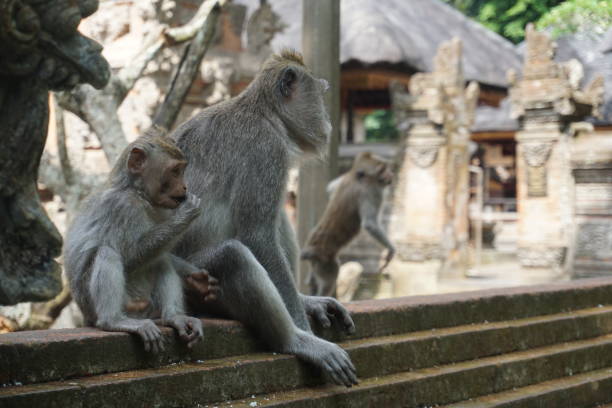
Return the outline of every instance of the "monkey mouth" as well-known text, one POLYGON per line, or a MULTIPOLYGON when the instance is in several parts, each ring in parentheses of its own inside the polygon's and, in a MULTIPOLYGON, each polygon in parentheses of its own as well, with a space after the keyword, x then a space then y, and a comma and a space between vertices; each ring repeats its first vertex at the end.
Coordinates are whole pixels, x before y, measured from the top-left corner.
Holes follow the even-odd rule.
POLYGON ((176 203, 177 207, 178 206, 186 200, 186 195, 184 196, 176 196, 170 198, 176 203))

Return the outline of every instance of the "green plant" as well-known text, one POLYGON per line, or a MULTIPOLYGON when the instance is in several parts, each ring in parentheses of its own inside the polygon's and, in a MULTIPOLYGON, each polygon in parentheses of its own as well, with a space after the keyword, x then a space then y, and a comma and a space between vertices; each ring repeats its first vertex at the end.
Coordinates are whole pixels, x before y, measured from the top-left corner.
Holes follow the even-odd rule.
POLYGON ((392 110, 377 110, 365 116, 364 121, 364 125, 366 132, 366 141, 392 141, 398 139, 398 132, 395 126, 392 110))
POLYGON ((567 34, 582 32, 588 32, 596 34, 602 34, 612 27, 612 2, 609 0, 569 0, 553 8, 539 19, 536 26, 541 30, 547 29, 554 38, 567 34))

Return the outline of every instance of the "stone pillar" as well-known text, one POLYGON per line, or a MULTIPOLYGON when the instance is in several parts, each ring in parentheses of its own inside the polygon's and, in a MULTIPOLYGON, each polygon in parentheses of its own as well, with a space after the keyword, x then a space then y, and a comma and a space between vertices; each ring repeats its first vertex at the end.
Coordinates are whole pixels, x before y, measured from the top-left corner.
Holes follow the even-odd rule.
POLYGON ((555 45, 546 34, 538 32, 529 24, 526 35, 526 51, 522 79, 518 80, 513 72, 509 72, 511 87, 512 115, 521 121, 521 130, 516 134, 517 148, 517 198, 519 219, 518 224, 518 257, 522 268, 530 273, 531 281, 556 279, 564 276, 568 249, 571 240, 573 217, 572 205, 573 183, 571 175, 570 154, 572 134, 569 124, 592 114, 601 97, 602 78, 597 79, 583 91, 578 88, 583 71, 580 63, 574 60, 561 64, 554 61, 555 45))
POLYGON ((574 221, 573 250, 570 251, 572 272, 571 276, 575 278, 612 275, 612 130, 593 132, 593 125, 586 123, 579 123, 572 126, 575 133, 572 149, 571 159, 573 180, 575 184, 574 195, 574 221))
POLYGON ((397 257, 391 268, 395 295, 432 292, 439 274, 453 271, 462 272, 467 265, 469 176, 469 155, 468 150, 469 132, 479 91, 477 83, 473 82, 466 88, 461 65, 461 42, 456 38, 440 47, 434 62, 434 72, 414 74, 407 94, 398 83, 391 86, 392 100, 398 126, 403 133, 404 141, 400 158, 401 164, 394 193, 390 230, 390 236, 397 248, 397 257))
MULTIPOLYGON (((314 76, 325 79, 329 82, 330 88, 325 96, 325 102, 329 113, 332 126, 332 131, 326 160, 314 159, 303 164, 299 171, 297 212, 298 220, 298 239, 301 247, 323 213, 327 202, 326 186, 332 177, 336 177, 337 169, 338 143, 340 132, 340 94, 339 90, 340 66, 339 54, 340 28, 340 2, 325 0, 303 0, 303 23, 302 46, 305 63, 311 70, 314 76)), ((298 275, 298 288, 305 289, 304 280, 300 277, 305 275, 305 270, 308 266, 306 262, 301 262, 298 275)))

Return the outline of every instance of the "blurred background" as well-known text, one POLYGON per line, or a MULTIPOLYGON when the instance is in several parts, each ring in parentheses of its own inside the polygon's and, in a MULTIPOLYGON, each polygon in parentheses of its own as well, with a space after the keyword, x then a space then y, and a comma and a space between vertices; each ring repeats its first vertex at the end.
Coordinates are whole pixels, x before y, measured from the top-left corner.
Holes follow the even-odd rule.
MULTIPOLYGON (((302 52, 304 43, 324 51, 338 47, 336 60, 324 61, 339 69, 338 77, 328 78, 337 94, 330 108, 338 110, 335 126, 338 147, 323 160, 292 172, 286 204, 302 241, 314 223, 300 221, 299 212, 310 208, 306 197, 325 203, 324 184, 347 170, 357 153, 369 150, 394 162, 395 180, 386 192, 381 220, 398 253, 385 274, 376 273, 384 251, 364 232, 341 253, 342 266, 338 293, 341 300, 381 298, 540 283, 610 274, 612 263, 612 2, 589 0, 411 0, 342 0, 326 19, 305 19, 301 0, 231 0, 224 3, 209 47, 175 121, 178 125, 203 109, 240 93, 252 80, 265 58, 286 46, 302 52), (299 179, 314 167, 323 170, 317 191, 306 191, 299 179)), ((39 194, 50 216, 62 234, 82 199, 105 178, 118 151, 150 126, 186 54, 184 43, 158 45, 156 41, 164 29, 188 25, 203 3, 198 0, 101 0, 99 10, 81 23, 80 31, 105 45, 103 54, 112 66, 113 78, 123 79, 124 92, 95 92, 88 84, 52 97, 49 135, 40 168, 39 194)), ((41 327, 71 327, 80 323, 76 307, 66 297, 52 316, 41 316, 40 305, 28 303, 0 308, 0 330, 41 327)))

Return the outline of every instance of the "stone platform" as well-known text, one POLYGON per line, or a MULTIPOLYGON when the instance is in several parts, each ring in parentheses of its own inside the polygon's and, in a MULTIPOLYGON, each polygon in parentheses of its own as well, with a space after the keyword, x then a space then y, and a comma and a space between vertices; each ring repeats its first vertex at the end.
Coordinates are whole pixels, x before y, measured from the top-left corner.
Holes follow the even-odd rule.
POLYGON ((324 385, 314 369, 291 356, 266 352, 240 324, 229 321, 205 319, 205 340, 190 351, 177 340, 170 329, 163 330, 168 342, 166 351, 156 356, 145 353, 139 339, 124 333, 109 333, 91 329, 74 329, 0 334, 0 407, 255 407, 264 406, 287 407, 524 407, 587 408, 612 403, 612 278, 584 280, 537 286, 349 303, 358 331, 351 337, 334 337, 324 330, 318 331, 322 336, 339 343, 348 351, 357 368, 361 384, 352 388, 324 385))

